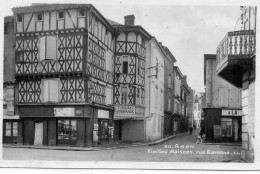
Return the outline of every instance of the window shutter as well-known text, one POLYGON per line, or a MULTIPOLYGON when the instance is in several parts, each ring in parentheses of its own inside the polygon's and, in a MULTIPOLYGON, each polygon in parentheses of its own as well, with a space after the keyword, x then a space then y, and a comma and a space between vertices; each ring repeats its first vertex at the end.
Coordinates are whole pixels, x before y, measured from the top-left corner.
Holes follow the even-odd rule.
POLYGON ((46 52, 46 37, 40 37, 39 41, 40 43, 40 51, 39 49, 40 53, 40 60, 44 60, 46 56, 45 54, 46 52))
POLYGON ((45 80, 43 82, 43 101, 45 102, 49 101, 49 81, 45 80))
POLYGON ((51 59, 56 60, 57 47, 56 38, 55 36, 49 36, 47 37, 46 52, 46 59, 51 59))
POLYGON ((59 88, 59 81, 57 80, 50 80, 49 83, 49 101, 54 102, 58 102, 58 96, 59 92, 58 94, 59 88))

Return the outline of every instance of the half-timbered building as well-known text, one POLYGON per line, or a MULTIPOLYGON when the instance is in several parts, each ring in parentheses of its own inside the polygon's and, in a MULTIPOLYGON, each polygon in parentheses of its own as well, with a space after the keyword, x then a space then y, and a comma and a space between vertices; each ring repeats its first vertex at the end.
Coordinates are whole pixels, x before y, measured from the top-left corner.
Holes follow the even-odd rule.
POLYGON ((115 122, 115 135, 116 141, 145 141, 145 88, 145 81, 146 63, 148 58, 146 53, 147 43, 151 37, 149 33, 140 26, 134 25, 134 15, 125 16, 125 25, 119 25, 114 22, 113 23, 114 28, 118 31, 119 35, 117 36, 115 49, 114 72, 114 98, 115 116, 114 114, 115 122))
POLYGON ((15 39, 15 75, 18 85, 18 96, 17 101, 18 111, 23 124, 22 131, 22 144, 49 145, 61 145, 94 146, 101 145, 109 143, 113 143, 113 84, 114 72, 113 64, 116 32, 110 24, 99 12, 96 8, 91 5, 85 4, 43 4, 24 7, 13 8, 14 17, 15 39))

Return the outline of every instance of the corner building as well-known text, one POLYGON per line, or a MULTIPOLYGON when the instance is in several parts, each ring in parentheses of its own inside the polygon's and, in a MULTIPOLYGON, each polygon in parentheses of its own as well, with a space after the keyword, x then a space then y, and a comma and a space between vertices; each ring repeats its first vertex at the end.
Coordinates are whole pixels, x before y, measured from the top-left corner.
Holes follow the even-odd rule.
POLYGON ((17 93, 17 103, 18 111, 22 125, 19 135, 21 136, 18 143, 33 145, 72 145, 86 147, 96 146, 113 143, 114 133, 113 113, 115 109, 112 107, 113 99, 113 80, 114 76, 113 65, 116 32, 108 22, 92 5, 84 4, 49 4, 47 5, 39 5, 24 7, 13 8, 15 32, 15 77, 18 84, 17 93))

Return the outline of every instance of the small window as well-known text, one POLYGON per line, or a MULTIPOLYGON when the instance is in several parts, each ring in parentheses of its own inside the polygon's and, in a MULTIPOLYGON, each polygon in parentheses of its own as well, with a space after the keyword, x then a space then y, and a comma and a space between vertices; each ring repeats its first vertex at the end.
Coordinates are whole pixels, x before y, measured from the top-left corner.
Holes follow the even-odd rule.
POLYGON ((16 62, 22 62, 23 60, 23 53, 22 52, 18 52, 16 55, 16 62))
POLYGON ((42 21, 43 19, 43 14, 42 13, 38 13, 37 15, 37 19, 38 21, 42 21))
POLYGON ((80 9, 79 12, 78 16, 80 17, 84 17, 85 16, 85 12, 84 9, 80 9))
POLYGON ((122 70, 123 75, 124 74, 128 74, 128 57, 126 56, 123 57, 122 70))
POLYGON ((17 122, 7 121, 9 122, 5 122, 5 136, 8 137, 17 137, 18 135, 18 122, 17 122))
POLYGON ((23 21, 23 17, 20 13, 18 16, 17 14, 17 22, 22 22, 23 21))
POLYGON ((127 104, 127 87, 122 87, 122 93, 121 100, 121 104, 127 104))
POLYGON ((64 19, 64 11, 60 11, 59 13, 58 11, 58 19, 64 19))

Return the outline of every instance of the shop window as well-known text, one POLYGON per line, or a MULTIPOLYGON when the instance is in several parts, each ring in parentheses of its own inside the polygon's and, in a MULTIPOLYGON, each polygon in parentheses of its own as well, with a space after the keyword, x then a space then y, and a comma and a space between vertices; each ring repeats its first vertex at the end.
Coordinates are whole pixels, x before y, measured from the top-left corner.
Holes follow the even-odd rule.
POLYGON ((38 13, 37 16, 37 21, 42 21, 43 19, 43 13, 38 13))
POLYGON ((128 74, 128 56, 123 56, 122 69, 122 73, 124 74, 128 74))
POLYGON ((64 19, 64 11, 60 11, 59 13, 58 11, 58 19, 64 19))
POLYGON ((59 94, 59 79, 50 79, 52 80, 43 79, 42 82, 42 92, 43 90, 42 95, 43 95, 42 97, 42 101, 45 102, 58 102, 59 94))
POLYGON ((57 56, 57 45, 56 40, 57 42, 57 37, 55 36, 46 36, 44 37, 40 37, 39 41, 40 43, 40 51, 39 49, 40 55, 40 60, 56 60, 57 56))
POLYGON ((77 121, 75 120, 58 120, 58 140, 76 140, 77 138, 77 121))
POLYGON ((85 12, 84 9, 80 9, 78 12, 78 16, 80 17, 84 17, 85 16, 85 12))
POLYGON ((121 100, 121 104, 127 104, 127 87, 122 87, 122 91, 121 100))
POLYGON ((8 122, 9 121, 5 122, 5 136, 8 137, 17 137, 18 135, 18 122, 10 122, 12 121, 8 122))
POLYGON ((232 119, 230 118, 221 118, 221 123, 222 137, 232 137, 232 119))
POLYGON ((22 22, 23 20, 23 16, 20 14, 18 14, 17 17, 17 22, 22 22))

